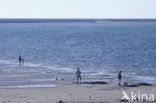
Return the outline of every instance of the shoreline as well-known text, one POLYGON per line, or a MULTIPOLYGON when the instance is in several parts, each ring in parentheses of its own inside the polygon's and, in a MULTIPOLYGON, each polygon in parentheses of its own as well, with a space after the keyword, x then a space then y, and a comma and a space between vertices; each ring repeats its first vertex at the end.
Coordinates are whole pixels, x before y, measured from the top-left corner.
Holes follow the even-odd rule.
MULTIPOLYGON (((57 72, 56 70, 50 69, 46 71, 44 70, 47 68, 35 67, 1 67, 0 76, 1 80, 0 81, 0 88, 24 88, 43 87, 52 87, 68 85, 73 85, 73 80, 75 76, 74 75, 74 71, 72 72, 68 70, 69 71, 57 72), (56 76, 58 80, 54 80, 56 79, 56 76)), ((113 82, 117 82, 117 72, 109 72, 104 70, 104 71, 83 71, 82 69, 82 82, 101 82, 99 81, 105 82, 109 82, 107 83, 113 82)), ((128 82, 128 84, 145 82, 148 83, 152 84, 156 84, 154 81, 147 81, 145 77, 140 80, 134 77, 136 76, 132 75, 128 75, 123 73, 123 78, 122 82, 128 82)))
MULTIPOLYGON (((100 84, 90 85, 73 85, 52 87, 46 88, 47 87, 41 88, 24 88, 4 89, 0 89, 0 103, 120 103, 120 100, 122 96, 123 96, 122 91, 124 91, 129 94, 130 94, 131 91, 143 93, 148 93, 146 94, 153 93, 156 97, 156 85, 150 86, 131 87, 123 87, 117 86, 117 83, 111 83, 113 84, 98 85, 100 84)), ((142 102, 137 102, 140 103, 142 102)))
MULTIPOLYGON (((14 77, 10 75, 9 76, 6 80, 11 79, 13 80, 12 83, 15 87, 5 88, 1 88, 0 89, 0 103, 120 103, 121 98, 123 95, 123 91, 130 94, 133 90, 136 93, 147 93, 147 94, 151 93, 155 95, 156 97, 156 84, 152 82, 152 86, 141 86, 142 81, 138 81, 132 78, 125 78, 124 73, 123 74, 123 79, 122 85, 124 81, 127 81, 129 85, 127 86, 118 86, 117 80, 112 81, 110 80, 104 81, 107 79, 102 78, 99 76, 91 77, 97 73, 91 72, 86 72, 88 73, 82 76, 86 77, 82 79, 82 84, 78 85, 74 82, 72 80, 74 75, 70 73, 65 74, 63 73, 55 74, 56 72, 53 71, 54 74, 44 73, 42 74, 36 75, 36 72, 34 72, 38 67, 21 67, 19 68, 15 67, 11 67, 9 68, 2 68, 1 71, 1 78, 4 77, 8 76, 4 74, 6 70, 15 71, 22 71, 21 73, 19 72, 15 73, 15 77, 14 77), (21 87, 17 87, 17 86, 21 84, 17 84, 17 81, 21 82, 21 80, 28 80, 25 85, 24 81, 21 87), (23 72, 24 70, 30 71, 30 69, 33 73, 31 74, 23 72), (55 80, 55 75, 60 75, 59 80, 55 80), (66 78, 69 78, 67 79, 64 78, 65 77, 69 75, 71 76, 66 78), (139 86, 135 83, 140 83, 141 85, 139 86), (61 80, 62 76, 64 79, 66 80, 61 80), (91 74, 93 75, 88 75, 91 74), (42 77, 44 78, 39 78, 42 77), (31 80, 33 81, 28 81, 31 80)), ((3 84, 3 87, 4 87, 8 86, 4 84, 5 82, 5 78, 3 82, 1 80, 1 85, 3 84)), ((104 76, 109 77, 107 73, 105 74, 100 74, 104 76)), ((45 68, 39 68, 42 72, 45 68)), ((147 83, 146 85, 151 85, 147 83)), ((137 103, 141 103, 143 102, 139 102, 137 103)))

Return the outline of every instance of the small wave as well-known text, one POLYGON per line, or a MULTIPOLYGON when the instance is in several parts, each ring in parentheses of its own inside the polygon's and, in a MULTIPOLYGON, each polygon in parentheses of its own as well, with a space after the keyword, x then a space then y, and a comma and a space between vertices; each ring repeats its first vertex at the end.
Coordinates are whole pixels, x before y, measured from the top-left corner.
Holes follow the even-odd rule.
POLYGON ((135 76, 134 78, 137 80, 144 82, 151 83, 156 83, 156 78, 155 80, 156 77, 152 76, 135 76))
MULTIPOLYGON (((44 81, 53 80, 56 76, 60 76, 60 78, 66 78, 69 80, 74 77, 74 72, 76 71, 75 67, 69 66, 70 67, 65 66, 61 66, 55 65, 54 66, 41 64, 42 63, 36 63, 26 62, 24 65, 24 67, 19 68, 19 64, 14 60, 0 60, 0 64, 3 64, 4 66, 5 67, 10 67, 12 68, 2 68, 1 71, 3 71, 3 75, 0 76, 2 82, 7 80, 13 83, 13 84, 16 83, 16 80, 21 80, 22 78, 22 82, 40 82, 44 81), (10 81, 13 79, 15 79, 15 81, 10 81), (60 74, 57 73, 60 72, 60 74)), ((117 79, 117 75, 118 71, 117 70, 101 69, 93 70, 89 69, 89 70, 82 68, 81 67, 82 73, 82 75, 86 81, 89 80, 91 81, 98 80, 112 81, 117 79)), ((137 75, 133 72, 128 72, 124 73, 123 71, 123 76, 126 77, 145 82, 156 83, 155 78, 156 77, 144 76, 139 76, 137 75)), ((0 85, 0 88, 24 88, 43 87, 52 87, 55 85, 48 84, 30 85, 25 85, 7 86, 9 83, 8 81, 5 86, 0 85)))
MULTIPOLYGON (((69 67, 64 67, 56 65, 54 66, 50 65, 46 65, 39 63, 25 62, 23 67, 28 67, 35 68, 39 68, 35 70, 38 70, 42 68, 44 68, 57 71, 60 72, 58 71, 62 72, 60 71, 67 71, 65 72, 69 71, 69 72, 73 71, 73 68, 69 67)), ((0 64, 4 66, 0 66, 3 67, 19 67, 19 63, 14 60, 0 60, 0 64)), ((32 71, 34 70, 32 69, 31 69, 32 71)))
POLYGON ((38 88, 51 87, 55 87, 60 85, 48 84, 35 84, 33 85, 25 85, 11 86, 0 86, 0 88, 38 88))

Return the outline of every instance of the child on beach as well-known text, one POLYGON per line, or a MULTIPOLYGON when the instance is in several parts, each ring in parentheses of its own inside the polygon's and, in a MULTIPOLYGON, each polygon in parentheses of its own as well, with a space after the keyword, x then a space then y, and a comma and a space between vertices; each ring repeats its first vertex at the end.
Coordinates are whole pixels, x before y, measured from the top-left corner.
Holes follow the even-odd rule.
POLYGON ((81 72, 79 68, 77 68, 77 70, 75 74, 75 77, 77 77, 77 85, 78 83, 79 78, 80 80, 80 84, 81 82, 81 72))
POLYGON ((121 82, 122 76, 121 74, 122 72, 121 70, 118 74, 118 78, 119 82, 118 81, 118 86, 121 86, 121 82))

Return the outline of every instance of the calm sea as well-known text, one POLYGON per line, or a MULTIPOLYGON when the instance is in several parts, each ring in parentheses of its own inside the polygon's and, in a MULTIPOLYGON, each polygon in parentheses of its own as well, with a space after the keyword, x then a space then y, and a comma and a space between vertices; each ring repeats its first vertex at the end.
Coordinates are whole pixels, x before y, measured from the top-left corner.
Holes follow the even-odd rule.
MULTIPOLYGON (((17 85, 27 81, 35 81, 34 85, 37 86, 36 81, 45 81, 50 79, 54 80, 56 75, 54 76, 55 72, 59 77, 59 73, 64 73, 67 75, 73 75, 75 70, 79 67, 82 71, 82 75, 87 78, 84 80, 94 80, 94 77, 104 80, 116 80, 116 75, 119 70, 122 70, 125 77, 132 78, 143 81, 148 82, 156 82, 156 24, 107 24, 85 23, 18 23, 1 23, 0 26, 0 87, 12 86, 17 85), (25 61, 24 67, 20 69, 18 62, 18 56, 21 54, 25 61)), ((62 75, 61 78, 62 78, 67 76, 62 75)), ((71 78, 67 78, 68 80, 71 78)))

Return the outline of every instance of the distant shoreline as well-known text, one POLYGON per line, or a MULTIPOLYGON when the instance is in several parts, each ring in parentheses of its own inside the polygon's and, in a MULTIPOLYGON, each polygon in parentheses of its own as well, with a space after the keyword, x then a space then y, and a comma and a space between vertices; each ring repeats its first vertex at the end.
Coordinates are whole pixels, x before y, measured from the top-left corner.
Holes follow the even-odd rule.
POLYGON ((89 23, 156 23, 156 19, 0 19, 0 23, 57 23, 66 22, 71 23, 76 22, 80 22, 84 23, 82 22, 89 23))

